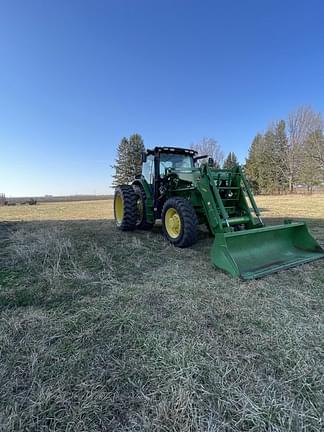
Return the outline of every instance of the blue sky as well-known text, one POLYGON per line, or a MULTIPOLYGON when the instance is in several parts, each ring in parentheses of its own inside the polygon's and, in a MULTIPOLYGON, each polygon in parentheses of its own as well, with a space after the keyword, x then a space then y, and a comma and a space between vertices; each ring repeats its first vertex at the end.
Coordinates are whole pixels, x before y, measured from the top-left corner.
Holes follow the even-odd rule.
POLYGON ((270 122, 286 115, 300 104, 311 104, 317 111, 323 111, 324 97, 324 2, 312 0, 225 0, 221 1, 195 0, 28 0, 0 0, 0 192, 5 192, 8 196, 110 192, 111 170, 116 154, 116 148, 121 138, 135 132, 141 133, 148 148, 157 145, 187 146, 205 136, 216 137, 225 152, 235 151, 242 163, 254 135, 267 127, 270 122))

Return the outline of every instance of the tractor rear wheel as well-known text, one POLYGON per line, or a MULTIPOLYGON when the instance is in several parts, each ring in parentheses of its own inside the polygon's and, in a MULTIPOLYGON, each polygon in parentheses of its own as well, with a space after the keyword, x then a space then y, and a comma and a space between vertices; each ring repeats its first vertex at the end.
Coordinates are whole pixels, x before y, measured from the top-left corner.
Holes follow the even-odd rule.
POLYGON ((190 246, 196 242, 197 238, 197 232, 198 220, 194 209, 188 200, 180 197, 174 197, 167 200, 163 206, 162 215, 162 225, 164 236, 173 244, 178 247, 182 248, 190 246))
POLYGON ((151 229, 153 226, 153 224, 147 221, 146 216, 146 195, 144 190, 141 186, 135 185, 133 187, 136 194, 137 200, 137 217, 136 228, 140 229, 147 230, 151 229))
POLYGON ((124 231, 131 230, 135 229, 136 225, 137 217, 137 197, 135 192, 132 186, 126 185, 116 186, 114 200, 114 215, 117 227, 124 231))

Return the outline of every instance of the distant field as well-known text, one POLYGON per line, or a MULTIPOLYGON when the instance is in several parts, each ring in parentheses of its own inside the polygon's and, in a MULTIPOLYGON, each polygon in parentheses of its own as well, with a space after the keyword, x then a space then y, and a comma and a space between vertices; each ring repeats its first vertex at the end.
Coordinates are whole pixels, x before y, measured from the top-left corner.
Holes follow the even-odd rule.
POLYGON ((0 206, 0 220, 13 221, 23 221, 58 220, 80 220, 89 219, 93 220, 102 219, 109 219, 113 218, 113 213, 112 200, 93 200, 89 201, 79 201, 44 203, 39 203, 33 206, 28 205, 4 206, 0 206))
MULTIPOLYGON (((33 197, 37 202, 41 202, 45 203, 50 202, 60 202, 81 201, 104 200, 111 199, 114 195, 81 195, 59 196, 54 196, 47 195, 38 197, 37 196, 33 197)), ((28 202, 31 198, 31 197, 10 197, 5 198, 11 203, 15 203, 28 202)))
MULTIPOLYGON (((112 221, 112 201, 55 203, 0 208, 0 220, 12 221, 0 225, 0 430, 5 432, 24 431, 87 432, 91 431, 118 432, 323 432, 324 389, 324 260, 287 270, 256 281, 240 281, 212 267, 209 256, 213 239, 200 230, 198 243, 187 249, 176 249, 164 240, 158 226, 151 231, 119 232, 112 221)), ((305 219, 319 242, 324 246, 324 200, 322 196, 298 196, 256 197, 267 223, 271 224, 285 217, 305 219)))
POLYGON ((271 196, 257 196, 256 199, 258 205, 263 211, 263 216, 266 217, 291 218, 324 219, 324 194, 315 194, 311 195, 293 195, 271 196))
MULTIPOLYGON (((84 220, 113 219, 113 199, 108 200, 59 202, 49 203, 40 203, 35 206, 24 205, 8 206, 0 207, 0 220, 13 221, 52 220, 84 220)), ((312 195, 294 195, 272 196, 260 196, 256 197, 257 204, 263 211, 263 218, 306 218, 311 219, 324 218, 324 194, 316 194, 312 195)))

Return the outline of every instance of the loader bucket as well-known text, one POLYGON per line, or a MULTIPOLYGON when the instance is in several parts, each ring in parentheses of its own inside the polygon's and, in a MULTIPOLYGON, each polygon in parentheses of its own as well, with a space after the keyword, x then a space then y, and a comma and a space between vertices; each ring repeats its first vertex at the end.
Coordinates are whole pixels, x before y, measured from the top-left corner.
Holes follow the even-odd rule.
POLYGON ((321 247, 309 232, 306 223, 291 223, 287 224, 233 232, 216 234, 212 249, 211 255, 213 264, 234 276, 240 277, 244 279, 256 279, 272 273, 318 259, 324 258, 324 251, 321 247))

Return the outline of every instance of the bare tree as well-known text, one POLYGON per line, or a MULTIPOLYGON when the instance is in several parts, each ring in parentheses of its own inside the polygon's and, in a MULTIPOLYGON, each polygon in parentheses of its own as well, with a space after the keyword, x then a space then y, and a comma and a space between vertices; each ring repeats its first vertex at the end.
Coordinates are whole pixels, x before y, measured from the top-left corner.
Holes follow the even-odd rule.
POLYGON ((310 106, 302 106, 288 115, 288 143, 284 156, 286 165, 289 190, 291 193, 293 190, 294 184, 298 179, 298 174, 302 168, 305 151, 305 146, 310 136, 318 130, 322 128, 322 119, 320 113, 316 113, 310 106))
POLYGON ((208 155, 206 156, 211 157, 214 159, 215 165, 220 166, 222 164, 224 157, 223 151, 218 143, 214 138, 210 138, 204 137, 198 142, 191 145, 191 148, 195 150, 200 154, 198 155, 208 155))
POLYGON ((323 129, 319 129, 312 133, 309 137, 304 146, 304 149, 307 157, 309 157, 314 163, 314 168, 319 170, 324 171, 324 138, 323 129))

